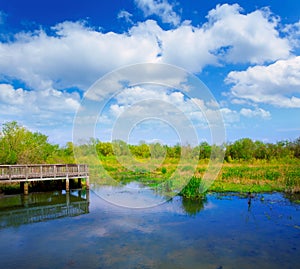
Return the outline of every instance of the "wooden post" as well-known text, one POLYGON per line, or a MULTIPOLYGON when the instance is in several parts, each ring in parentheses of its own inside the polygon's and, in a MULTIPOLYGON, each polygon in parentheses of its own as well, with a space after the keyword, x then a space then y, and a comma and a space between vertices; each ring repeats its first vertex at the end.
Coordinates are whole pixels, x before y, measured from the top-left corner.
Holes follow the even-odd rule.
POLYGON ((9 167, 9 180, 13 179, 12 178, 12 169, 10 165, 9 167))
POLYGON ((24 182, 24 195, 28 195, 28 189, 29 185, 28 182, 24 182))
POLYGON ((56 178, 57 169, 56 165, 52 166, 54 167, 54 178, 56 178))
POLYGON ((86 179, 86 189, 89 190, 89 176, 87 176, 86 179))
POLYGON ((28 178, 28 169, 29 171, 27 164, 25 167, 25 175, 26 181, 28 178))
POLYGON ((78 188, 82 188, 82 179, 80 178, 78 178, 78 188))
POLYGON ((66 179, 66 192, 69 192, 69 179, 67 174, 66 179))

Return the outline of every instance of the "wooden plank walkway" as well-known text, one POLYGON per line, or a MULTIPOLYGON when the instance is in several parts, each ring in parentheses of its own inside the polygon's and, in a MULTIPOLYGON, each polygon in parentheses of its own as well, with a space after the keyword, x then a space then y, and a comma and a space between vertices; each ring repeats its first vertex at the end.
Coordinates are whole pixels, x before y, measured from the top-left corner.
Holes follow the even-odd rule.
POLYGON ((85 179, 86 181, 86 188, 89 189, 89 176, 88 165, 84 164, 32 164, 30 165, 0 165, 0 183, 12 183, 16 182, 21 184, 24 194, 28 194, 28 183, 35 181, 58 180, 65 180, 66 186, 66 190, 69 191, 69 179, 85 179))
POLYGON ((35 164, 33 165, 0 165, 0 182, 8 183, 8 181, 19 182, 40 181, 49 180, 56 180, 70 178, 68 179, 75 178, 85 178, 89 176, 88 170, 88 166, 85 164, 35 164))

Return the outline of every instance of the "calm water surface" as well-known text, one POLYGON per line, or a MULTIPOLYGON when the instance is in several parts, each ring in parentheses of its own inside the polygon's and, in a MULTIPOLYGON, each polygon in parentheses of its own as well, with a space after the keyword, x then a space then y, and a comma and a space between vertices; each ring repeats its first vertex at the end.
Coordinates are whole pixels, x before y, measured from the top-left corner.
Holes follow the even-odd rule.
POLYGON ((209 194, 204 202, 193 202, 177 197, 159 206, 147 209, 128 209, 115 206, 101 199, 92 190, 88 193, 74 191, 69 195, 63 192, 54 192, 30 194, 27 199, 20 195, 1 197, 0 202, 0 268, 210 268, 214 269, 241 268, 299 268, 300 262, 300 206, 278 193, 257 195, 248 203, 248 199, 231 194, 209 194))

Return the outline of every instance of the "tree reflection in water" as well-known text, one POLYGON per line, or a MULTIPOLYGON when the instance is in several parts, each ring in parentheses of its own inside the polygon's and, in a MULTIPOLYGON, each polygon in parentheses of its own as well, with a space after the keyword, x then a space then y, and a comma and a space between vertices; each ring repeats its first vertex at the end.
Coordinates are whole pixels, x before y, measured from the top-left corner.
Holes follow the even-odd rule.
POLYGON ((190 216, 196 216, 204 207, 207 202, 207 199, 205 195, 203 198, 195 199, 190 199, 183 197, 182 198, 182 207, 185 212, 190 216))

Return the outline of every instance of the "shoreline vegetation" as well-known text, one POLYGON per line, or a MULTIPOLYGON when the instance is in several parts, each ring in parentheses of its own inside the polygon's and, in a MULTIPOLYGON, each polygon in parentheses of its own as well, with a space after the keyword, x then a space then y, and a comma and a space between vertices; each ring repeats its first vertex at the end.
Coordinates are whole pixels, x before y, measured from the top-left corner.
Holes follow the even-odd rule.
MULTIPOLYGON (((127 183, 131 181, 138 181, 148 186, 153 187, 163 185, 177 190, 170 178, 175 171, 180 167, 181 176, 193 174, 190 181, 180 192, 183 197, 191 199, 200 199, 205 195, 202 191, 203 183, 201 179, 207 170, 209 162, 219 160, 223 164, 216 178, 206 191, 213 192, 229 192, 250 193, 273 192, 300 193, 300 137, 293 141, 282 141, 275 143, 264 143, 260 141, 253 141, 249 138, 240 139, 234 142, 218 146, 209 144, 205 142, 193 147, 189 145, 182 146, 178 144, 173 146, 162 145, 158 143, 146 144, 143 140, 137 145, 128 145, 125 141, 102 142, 93 138, 79 145, 69 142, 63 147, 48 142, 48 137, 40 133, 34 133, 21 126, 16 121, 4 123, 0 135, 0 164, 5 165, 9 164, 70 163, 80 162, 89 164, 91 176, 96 177, 100 180, 99 184, 108 184, 113 177, 113 183, 127 183), (196 167, 189 166, 189 160, 196 161, 196 167), (184 155, 185 164, 180 161, 184 155)), ((17 185, 0 184, 0 192, 13 193, 15 189, 19 189, 17 185)))

